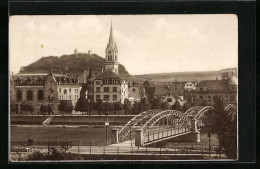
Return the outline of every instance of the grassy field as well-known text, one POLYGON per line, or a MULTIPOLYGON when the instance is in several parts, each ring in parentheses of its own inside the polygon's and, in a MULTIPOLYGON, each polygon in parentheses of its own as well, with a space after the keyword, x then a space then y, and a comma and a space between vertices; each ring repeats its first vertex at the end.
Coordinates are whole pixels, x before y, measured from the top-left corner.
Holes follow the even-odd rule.
MULTIPOLYGON (((11 141, 27 141, 29 137, 30 138, 33 138, 39 140, 46 141, 46 140, 50 141, 65 140, 78 140, 83 139, 81 140, 94 139, 105 139, 106 128, 100 128, 102 127, 96 128, 86 128, 81 127, 77 128, 55 127, 11 127, 11 141)), ((108 135, 110 138, 110 130, 108 127, 108 135)))

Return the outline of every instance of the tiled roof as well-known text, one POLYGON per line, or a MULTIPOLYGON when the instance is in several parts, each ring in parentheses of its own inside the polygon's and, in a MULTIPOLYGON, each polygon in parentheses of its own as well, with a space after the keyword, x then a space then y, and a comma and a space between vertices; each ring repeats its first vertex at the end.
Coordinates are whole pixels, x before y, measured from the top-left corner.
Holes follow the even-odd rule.
POLYGON ((169 93, 174 93, 178 92, 178 93, 182 94, 184 90, 184 85, 182 84, 180 84, 176 83, 178 84, 173 84, 165 85, 167 84, 161 85, 157 85, 155 91, 155 95, 167 95, 169 93), (169 85, 169 89, 168 87, 169 85))
POLYGON ((111 78, 115 78, 124 79, 124 77, 123 77, 118 74, 113 72, 114 71, 108 70, 100 74, 96 77, 96 79, 111 78))
POLYGON ((197 84, 196 88, 199 89, 201 87, 207 87, 208 89, 208 91, 227 91, 229 90, 228 81, 229 80, 204 80, 202 81, 201 81, 197 84))
MULTIPOLYGON (((11 77, 13 80, 15 84, 24 85, 44 85, 46 78, 47 80, 48 74, 46 73, 38 73, 36 74, 16 74, 11 77)), ((77 78, 73 78, 65 75, 57 74, 53 74, 53 76, 58 83, 61 84, 68 84, 72 83, 73 84, 77 83, 77 78)))

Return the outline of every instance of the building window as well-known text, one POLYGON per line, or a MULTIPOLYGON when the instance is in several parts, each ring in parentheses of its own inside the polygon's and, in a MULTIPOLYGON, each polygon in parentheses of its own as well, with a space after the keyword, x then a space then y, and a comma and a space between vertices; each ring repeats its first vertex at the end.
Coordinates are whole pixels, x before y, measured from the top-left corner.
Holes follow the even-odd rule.
POLYGON ((48 98, 49 101, 53 101, 54 100, 53 95, 49 95, 48 98))
POLYGON ((96 81, 96 85, 100 85, 101 83, 101 81, 96 81))
POLYGON ((64 94, 67 94, 67 90, 65 88, 64 90, 64 94))
POLYGON ((32 100, 33 98, 33 92, 30 90, 28 90, 27 93, 27 100, 32 100))
POLYGON ((203 91, 203 88, 200 88, 200 91, 203 91))
POLYGON ((117 55, 115 55, 115 61, 117 61, 117 55))
POLYGON ((108 61, 112 61, 112 56, 110 55, 108 55, 108 61))
POLYGON ((109 87, 104 87, 104 92, 109 92, 109 87))
POLYGON ((109 99, 109 95, 104 95, 104 100, 108 101, 109 99))
POLYGON ((101 99, 100 95, 96 95, 96 101, 100 99, 101 99))
POLYGON ((22 91, 21 90, 17 90, 16 95, 18 101, 22 100, 22 91))
POLYGON ((71 95, 69 95, 69 99, 71 100, 71 95))
POLYGON ((203 100, 203 96, 200 96, 200 100, 203 100))
POLYGON ((69 88, 69 92, 71 92, 71 88, 69 88))
POLYGON ((96 87, 96 92, 100 92, 100 87, 96 87))
POLYGON ((113 95, 113 100, 116 101, 117 99, 117 95, 113 95))
POLYGON ((211 102, 211 96, 208 96, 208 102, 211 102))
POLYGON ((113 87, 113 92, 117 92, 117 87, 113 87))
POLYGON ((228 102, 228 96, 226 94, 224 98, 226 102, 227 100, 228 102))
POLYGON ((167 101, 168 102, 172 102, 172 98, 168 98, 167 101))
POLYGON ((108 79, 104 79, 103 82, 104 84, 108 84, 108 79))
POLYGON ((59 88, 59 92, 61 93, 61 88, 59 88))
POLYGON ((231 95, 230 97, 230 101, 235 101, 236 99, 235 95, 231 95))
POLYGON ((43 100, 43 90, 38 90, 38 100, 43 100))

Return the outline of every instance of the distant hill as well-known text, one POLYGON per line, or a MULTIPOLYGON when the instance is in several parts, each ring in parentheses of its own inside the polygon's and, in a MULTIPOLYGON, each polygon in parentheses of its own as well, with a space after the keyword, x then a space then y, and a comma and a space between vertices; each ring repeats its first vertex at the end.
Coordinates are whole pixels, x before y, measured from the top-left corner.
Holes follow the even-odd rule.
POLYGON ((149 79, 155 82, 174 82, 175 80, 175 79, 180 82, 181 81, 185 82, 187 81, 191 81, 210 80, 215 80, 216 78, 220 79, 221 77, 221 71, 232 71, 236 72, 236 69, 238 68, 229 68, 225 69, 217 71, 201 71, 183 72, 164 73, 146 74, 140 75, 136 75, 133 77, 137 80, 147 80, 149 79))
MULTIPOLYGON (((42 57, 42 58, 35 62, 27 66, 23 67, 20 71, 20 73, 44 73, 49 72, 50 69, 52 69, 54 73, 72 74, 79 75, 89 68, 93 68, 95 74, 100 74, 102 70, 102 66, 104 69, 104 65, 105 59, 101 57, 96 54, 92 54, 90 55, 86 53, 78 53, 77 55, 73 54, 69 55, 63 55, 59 57, 55 56, 42 57)), ((119 64, 119 74, 120 74, 127 77, 131 75, 127 72, 127 71, 123 65, 119 64)))

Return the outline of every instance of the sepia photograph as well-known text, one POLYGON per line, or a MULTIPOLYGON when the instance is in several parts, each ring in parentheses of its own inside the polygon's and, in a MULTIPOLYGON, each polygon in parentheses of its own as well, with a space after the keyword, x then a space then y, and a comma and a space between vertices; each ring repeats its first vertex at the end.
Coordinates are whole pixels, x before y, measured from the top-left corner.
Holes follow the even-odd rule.
POLYGON ((238 127, 238 18, 235 14, 167 14, 139 15, 13 15, 9 17, 9 161, 14 163, 25 162, 58 162, 71 161, 76 162, 105 161, 235 161, 239 160, 238 141, 239 136, 238 127))

